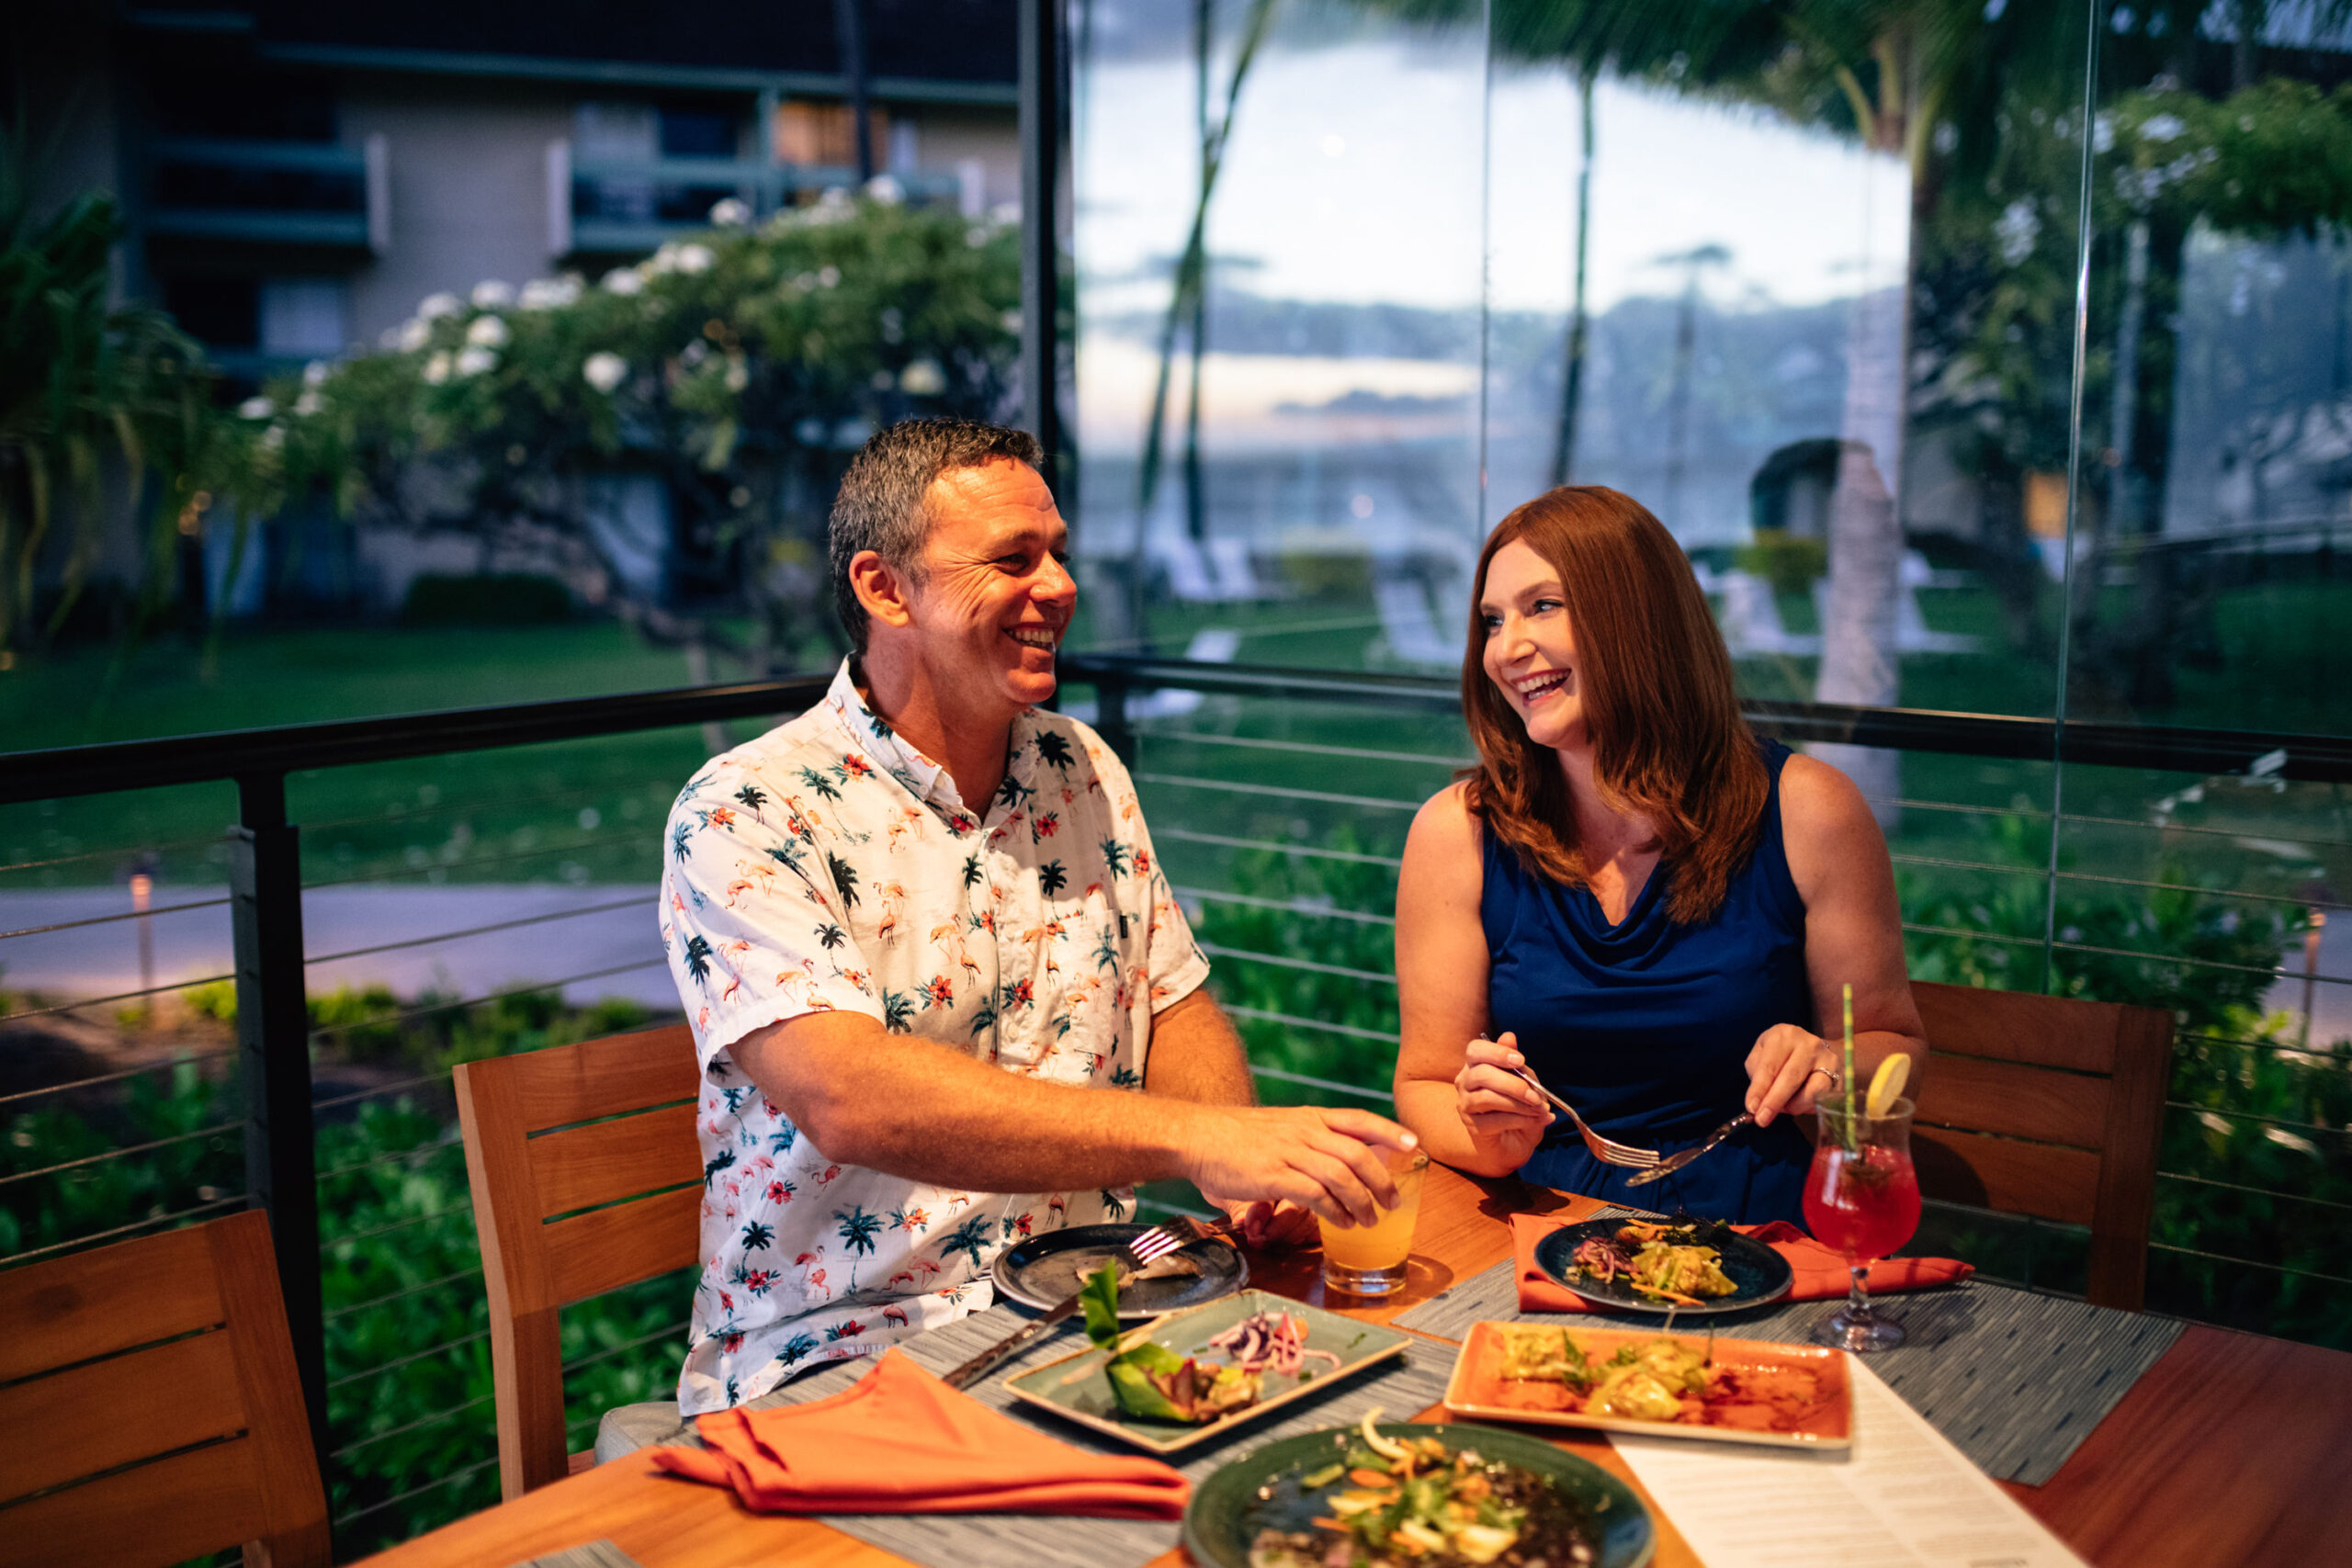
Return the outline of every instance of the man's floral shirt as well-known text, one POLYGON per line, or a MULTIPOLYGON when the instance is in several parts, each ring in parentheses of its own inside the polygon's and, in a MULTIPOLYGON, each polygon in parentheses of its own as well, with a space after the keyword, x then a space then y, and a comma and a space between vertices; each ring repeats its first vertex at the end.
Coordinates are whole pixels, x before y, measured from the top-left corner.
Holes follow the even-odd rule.
POLYGON ((991 1303, 988 1272, 1004 1247, 1042 1231, 1125 1217, 1133 1200, 1126 1190, 1000 1195, 931 1186, 829 1160, 732 1062, 728 1046, 762 1026, 823 1010, 864 1012, 887 1028, 954 1046, 1012 1073, 1113 1089, 1142 1087, 1151 1016, 1199 986, 1208 968, 1157 863, 1127 773, 1091 728, 1040 711, 1014 720, 1004 784, 982 814, 967 807, 946 771, 896 737, 861 698, 845 662, 823 702, 796 719, 712 761, 685 787, 669 817, 660 927, 704 1069, 697 1125, 705 1163, 700 1275, 678 1398, 685 1414, 707 1413, 760 1394, 812 1361, 856 1357, 991 1303))

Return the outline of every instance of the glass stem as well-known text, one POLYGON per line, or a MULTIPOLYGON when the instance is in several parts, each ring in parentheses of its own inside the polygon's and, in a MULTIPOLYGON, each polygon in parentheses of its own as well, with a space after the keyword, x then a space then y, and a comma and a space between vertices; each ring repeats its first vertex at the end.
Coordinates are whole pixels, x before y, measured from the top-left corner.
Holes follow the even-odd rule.
POLYGON ((1867 1265, 1851 1265, 1848 1314, 1855 1320, 1867 1320, 1870 1316, 1870 1308, 1865 1283, 1867 1265))

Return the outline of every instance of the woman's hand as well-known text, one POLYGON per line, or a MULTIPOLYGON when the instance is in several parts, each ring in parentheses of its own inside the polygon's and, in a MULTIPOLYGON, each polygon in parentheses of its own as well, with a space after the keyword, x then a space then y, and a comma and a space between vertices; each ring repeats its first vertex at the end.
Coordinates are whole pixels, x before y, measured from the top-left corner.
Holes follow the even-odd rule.
POLYGON ((1796 1025, 1784 1023, 1772 1026, 1758 1036, 1745 1063, 1749 1081, 1745 1104, 1758 1127, 1769 1126, 1779 1113, 1805 1114, 1814 1110, 1818 1095, 1835 1091, 1838 1084, 1838 1054, 1826 1041, 1796 1025))
POLYGON ((1512 1032, 1505 1032, 1498 1041, 1473 1040, 1466 1047, 1464 1066, 1453 1079, 1456 1112, 1476 1144, 1506 1153, 1513 1168, 1531 1156, 1551 1125, 1552 1111, 1537 1091, 1511 1069, 1525 1065, 1512 1032))

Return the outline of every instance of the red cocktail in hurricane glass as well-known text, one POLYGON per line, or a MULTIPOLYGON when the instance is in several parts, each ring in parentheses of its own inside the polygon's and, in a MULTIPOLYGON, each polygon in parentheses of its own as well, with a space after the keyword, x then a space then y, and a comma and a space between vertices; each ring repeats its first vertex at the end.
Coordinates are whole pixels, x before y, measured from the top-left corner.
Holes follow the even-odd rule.
POLYGON ((1804 1214, 1815 1239, 1841 1253, 1852 1275, 1849 1303, 1815 1331, 1815 1340, 1854 1351, 1881 1350, 1902 1343, 1902 1325, 1874 1314, 1867 1296, 1867 1268, 1912 1238, 1921 1215, 1921 1199, 1907 1144, 1914 1102, 1898 1099, 1884 1116, 1872 1117, 1840 1096, 1818 1102, 1819 1139, 1803 1196, 1804 1214))

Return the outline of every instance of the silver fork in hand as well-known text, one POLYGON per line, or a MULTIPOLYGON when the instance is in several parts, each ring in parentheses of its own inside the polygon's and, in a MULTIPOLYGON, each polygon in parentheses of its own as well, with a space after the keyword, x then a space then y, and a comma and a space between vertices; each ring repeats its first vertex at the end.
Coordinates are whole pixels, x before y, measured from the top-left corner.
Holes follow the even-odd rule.
POLYGON ((1729 1135, 1742 1127, 1754 1123, 1753 1115, 1744 1111, 1714 1131, 1701 1144, 1666 1157, 1656 1166, 1627 1179, 1627 1186, 1637 1186, 1657 1180, 1677 1170, 1714 1147, 1729 1135))
POLYGON ((1640 1149, 1600 1135, 1589 1128, 1572 1106, 1547 1089, 1524 1067, 1505 1069, 1512 1072, 1568 1117, 1594 1158, 1605 1164, 1644 1169, 1657 1166, 1661 1157, 1656 1151, 1640 1149))
POLYGON ((1178 1215, 1135 1236, 1128 1246, 1128 1253, 1137 1265, 1147 1265, 1159 1258, 1210 1238, 1233 1242, 1233 1224, 1230 1220, 1204 1222, 1188 1215, 1178 1215))

